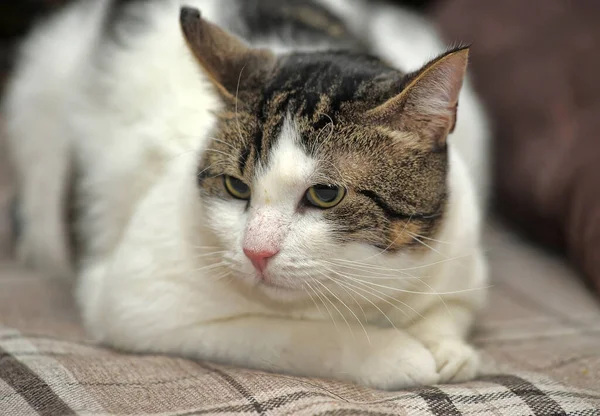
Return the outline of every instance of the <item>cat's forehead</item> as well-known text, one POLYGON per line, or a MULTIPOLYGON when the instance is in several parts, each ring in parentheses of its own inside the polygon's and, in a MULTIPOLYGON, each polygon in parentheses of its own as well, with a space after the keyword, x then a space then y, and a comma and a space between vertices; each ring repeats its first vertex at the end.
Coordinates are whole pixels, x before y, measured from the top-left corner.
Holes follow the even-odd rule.
POLYGON ((288 115, 284 120, 276 142, 269 151, 268 163, 261 165, 255 169, 254 176, 252 181, 255 193, 254 198, 255 203, 267 205, 272 204, 284 204, 293 203, 303 191, 319 178, 318 169, 318 159, 306 152, 302 145, 301 136, 294 119, 288 115))
MULTIPOLYGON (((323 110, 318 108, 318 103, 327 98, 330 112, 337 112, 344 103, 362 101, 379 101, 384 100, 397 93, 401 89, 405 76, 376 58, 368 55, 343 51, 297 53, 281 56, 271 75, 260 92, 257 91, 259 102, 262 106, 268 105, 275 100, 280 102, 277 110, 299 115, 310 116, 314 111, 323 110)), ((261 112, 268 112, 269 108, 259 108, 261 112)))
MULTIPOLYGON (((360 114, 360 109, 372 107, 400 91, 405 78, 403 74, 369 55, 338 51, 332 52, 296 53, 278 57, 277 64, 260 88, 241 88, 246 92, 239 100, 245 104, 243 109, 236 108, 230 109, 231 121, 222 125, 223 131, 228 137, 228 141, 236 141, 243 150, 242 165, 247 166, 250 159, 263 165, 270 164, 271 150, 280 140, 286 121, 296 130, 297 142, 312 156, 323 159, 325 154, 318 154, 320 150, 335 150, 341 136, 333 131, 349 124, 349 120, 360 114), (322 141, 330 141, 326 147, 322 146, 322 141), (240 127, 245 131, 240 136, 240 127)), ((344 144, 359 150, 363 148, 354 140, 349 140, 344 144)))

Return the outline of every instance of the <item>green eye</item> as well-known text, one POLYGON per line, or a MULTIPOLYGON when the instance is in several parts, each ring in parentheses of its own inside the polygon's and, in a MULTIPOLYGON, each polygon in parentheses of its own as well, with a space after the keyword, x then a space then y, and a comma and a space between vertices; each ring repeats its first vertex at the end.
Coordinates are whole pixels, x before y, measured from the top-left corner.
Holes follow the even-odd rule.
POLYGON ((224 175, 224 182, 226 190, 235 198, 245 200, 249 200, 251 193, 250 187, 243 182, 239 179, 228 175, 224 175))
POLYGON ((344 188, 333 185, 321 185, 315 185, 309 188, 306 193, 306 198, 309 203, 316 207, 324 209, 331 208, 339 204, 347 192, 344 188))

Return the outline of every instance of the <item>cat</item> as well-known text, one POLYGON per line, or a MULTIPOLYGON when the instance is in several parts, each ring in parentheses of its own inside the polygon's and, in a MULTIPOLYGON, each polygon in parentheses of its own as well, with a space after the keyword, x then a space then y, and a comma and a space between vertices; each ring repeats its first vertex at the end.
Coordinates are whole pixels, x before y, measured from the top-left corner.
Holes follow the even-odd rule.
POLYGON ((378 2, 330 0, 205 0, 101 1, 76 1, 39 25, 24 44, 3 104, 11 159, 16 169, 23 227, 17 250, 20 260, 53 275, 77 275, 76 296, 87 332, 99 343, 130 352, 163 353, 293 375, 335 379, 390 391, 412 386, 469 380, 477 376, 481 360, 467 338, 474 319, 486 302, 487 268, 479 236, 489 186, 486 160, 488 131, 485 114, 465 77, 469 47, 444 49, 431 24, 415 12, 378 2), (76 251, 70 250, 68 212, 72 212, 76 251))

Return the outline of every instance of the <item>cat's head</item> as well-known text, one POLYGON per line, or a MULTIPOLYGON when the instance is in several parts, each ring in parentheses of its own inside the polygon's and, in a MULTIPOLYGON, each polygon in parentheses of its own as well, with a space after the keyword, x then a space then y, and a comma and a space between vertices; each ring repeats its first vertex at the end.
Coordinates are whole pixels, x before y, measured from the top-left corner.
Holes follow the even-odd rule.
POLYGON ((224 102, 216 126, 198 164, 198 185, 207 223, 211 225, 225 253, 223 257, 240 278, 265 287, 302 291, 319 284, 335 288, 349 264, 369 263, 365 260, 377 257, 379 264, 394 256, 419 256, 422 249, 418 238, 433 238, 444 222, 448 196, 447 181, 448 167, 447 136, 454 128, 458 98, 467 64, 468 50, 464 48, 449 51, 425 65, 421 70, 405 75, 373 57, 345 52, 322 52, 276 55, 267 50, 251 49, 238 39, 203 19, 196 9, 183 9, 181 15, 183 32, 191 51, 224 102))

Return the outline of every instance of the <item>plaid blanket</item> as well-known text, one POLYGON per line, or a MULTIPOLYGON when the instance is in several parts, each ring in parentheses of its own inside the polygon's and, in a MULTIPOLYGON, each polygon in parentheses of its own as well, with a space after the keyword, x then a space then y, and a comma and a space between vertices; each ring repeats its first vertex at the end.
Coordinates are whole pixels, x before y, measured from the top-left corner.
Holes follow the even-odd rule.
POLYGON ((129 355, 94 345, 87 341, 77 318, 69 282, 52 280, 29 272, 9 263, 0 265, 0 415, 199 415, 203 414, 326 415, 574 415, 586 416, 600 415, 600 306, 562 262, 540 253, 501 228, 496 227, 488 232, 489 254, 492 264, 494 286, 491 292, 491 304, 477 328, 474 341, 482 349, 486 375, 471 383, 412 389, 398 392, 382 392, 333 381, 297 378, 156 355, 129 355))

